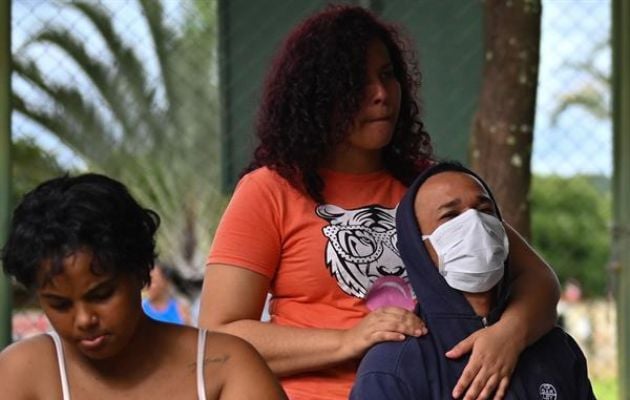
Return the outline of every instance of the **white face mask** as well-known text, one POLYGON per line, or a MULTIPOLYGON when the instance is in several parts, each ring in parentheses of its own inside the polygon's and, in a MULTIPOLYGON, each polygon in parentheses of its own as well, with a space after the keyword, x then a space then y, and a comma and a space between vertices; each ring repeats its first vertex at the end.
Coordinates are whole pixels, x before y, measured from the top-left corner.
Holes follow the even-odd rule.
POLYGON ((469 209, 455 218, 441 225, 430 235, 423 235, 422 239, 429 239, 438 256, 439 263, 438 267, 441 274, 450 286, 461 291, 476 293, 487 291, 496 285, 503 278, 504 268, 504 263, 508 255, 509 245, 506 233, 502 223, 498 218, 473 209, 469 209))

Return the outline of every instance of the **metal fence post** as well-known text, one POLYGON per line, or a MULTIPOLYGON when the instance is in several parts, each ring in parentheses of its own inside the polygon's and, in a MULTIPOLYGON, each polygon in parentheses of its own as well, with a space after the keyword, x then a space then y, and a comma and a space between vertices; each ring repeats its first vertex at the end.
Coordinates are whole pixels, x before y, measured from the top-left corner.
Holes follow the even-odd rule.
MULTIPOLYGON (((11 111, 10 100, 11 42, 10 38, 11 28, 11 0, 0 0, 0 245, 5 243, 10 211, 10 189, 11 165, 10 160, 11 132, 10 115, 11 111)), ((11 342, 11 289, 9 281, 0 270, 0 350, 11 342)))
POLYGON ((613 84, 614 164, 614 218, 613 241, 616 269, 618 273, 617 312, 618 325, 619 398, 623 400, 630 400, 630 244, 630 115, 627 111, 630 105, 630 3, 624 0, 613 0, 613 84))

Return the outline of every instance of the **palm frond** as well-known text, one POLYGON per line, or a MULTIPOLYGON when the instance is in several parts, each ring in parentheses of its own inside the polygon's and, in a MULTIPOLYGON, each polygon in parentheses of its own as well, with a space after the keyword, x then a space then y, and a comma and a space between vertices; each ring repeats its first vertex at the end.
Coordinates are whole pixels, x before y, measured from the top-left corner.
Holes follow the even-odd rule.
POLYGON ((593 59, 590 58, 586 61, 578 62, 569 64, 570 68, 576 71, 581 72, 586 74, 600 84, 605 87, 609 87, 611 83, 611 76, 609 72, 605 72, 596 66, 593 59))
POLYGON ((155 91, 148 83, 145 69, 133 49, 124 43, 114 29, 111 18, 103 8, 91 3, 83 1, 79 1, 68 4, 89 20, 97 30, 116 61, 116 73, 130 96, 129 103, 134 105, 139 110, 137 118, 148 125, 147 132, 159 132, 160 121, 150 112, 155 106, 155 91))
MULTIPOLYGON (((13 109, 54 135, 77 155, 90 164, 96 166, 102 166, 107 164, 109 156, 100 149, 105 148, 100 146, 108 146, 102 139, 101 135, 93 135, 93 146, 85 146, 85 141, 86 131, 84 130, 85 124, 78 123, 59 110, 49 111, 41 108, 29 106, 19 94, 12 93, 12 105, 13 109)), ((87 132, 93 132, 99 129, 97 120, 93 120, 91 124, 96 126, 87 132)))
POLYGON ((586 86, 576 91, 564 94, 561 98, 554 110, 550 113, 551 124, 556 125, 560 116, 568 109, 572 107, 581 107, 596 118, 602 120, 610 118, 610 107, 602 91, 592 87, 593 86, 586 86))
POLYGON ((226 202, 224 195, 209 183, 197 178, 186 163, 167 164, 161 159, 153 159, 145 158, 134 163, 135 172, 128 169, 125 180, 130 186, 134 194, 142 204, 149 204, 160 215, 164 226, 169 229, 161 229, 158 234, 158 246, 160 250, 160 257, 177 265, 185 276, 199 278, 202 274, 205 258, 207 254, 207 246, 211 241, 213 232, 226 202))
POLYGON ((33 38, 33 42, 46 43, 53 45, 65 53, 72 59, 94 86, 125 132, 132 137, 137 130, 139 116, 130 115, 131 106, 129 100, 125 98, 124 92, 119 90, 120 86, 115 84, 116 71, 100 60, 92 57, 88 54, 83 43, 68 30, 64 28, 50 28, 39 33, 33 38))
POLYGON ((171 64, 169 54, 173 47, 173 39, 175 35, 166 25, 164 21, 162 5, 160 1, 148 0, 138 0, 146 19, 147 23, 153 42, 163 82, 166 100, 168 104, 168 114, 170 121, 175 124, 176 131, 179 126, 176 116, 172 112, 174 104, 178 104, 178 100, 175 89, 175 79, 171 70, 171 64))
POLYGON ((612 78, 610 72, 604 71, 596 64, 597 57, 601 52, 610 48, 610 39, 608 38, 596 44, 589 52, 584 61, 565 63, 566 67, 576 72, 582 73, 587 77, 583 86, 575 90, 564 93, 559 96, 558 103, 550 115, 550 119, 552 126, 557 124, 560 115, 570 108, 575 106, 580 107, 596 118, 602 120, 609 119, 611 115, 611 109, 608 95, 612 82, 612 78))
MULTIPOLYGON (((140 202, 157 211, 164 222, 158 234, 159 249, 164 258, 178 266, 184 276, 199 278, 202 273, 208 246, 227 200, 219 189, 219 156, 217 115, 218 95, 216 84, 216 52, 212 44, 215 38, 213 13, 201 17, 191 8, 184 17, 184 26, 176 31, 167 26, 161 0, 138 0, 153 42, 160 73, 158 85, 153 85, 144 61, 116 30, 109 11, 86 0, 79 0, 59 5, 72 8, 97 30, 113 60, 113 64, 101 57, 91 54, 70 28, 51 27, 34 35, 29 43, 40 43, 57 48, 86 75, 89 91, 73 82, 48 79, 38 67, 39 60, 14 57, 14 72, 30 85, 32 90, 13 94, 14 110, 51 132, 95 170, 105 173, 126 183, 140 202), (165 98, 164 105, 155 93, 163 89, 165 98), (199 43, 209 46, 207 51, 199 51, 199 43), (109 109, 116 121, 105 120, 111 116, 104 107, 109 109), (88 96, 95 92, 99 98, 93 99, 88 96)), ((214 12, 214 8, 203 12, 214 12)))

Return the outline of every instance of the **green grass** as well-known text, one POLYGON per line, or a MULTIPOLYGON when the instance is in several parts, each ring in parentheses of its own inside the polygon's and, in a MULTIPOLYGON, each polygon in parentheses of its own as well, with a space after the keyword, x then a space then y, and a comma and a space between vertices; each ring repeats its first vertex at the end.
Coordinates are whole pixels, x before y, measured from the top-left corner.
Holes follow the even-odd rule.
POLYGON ((609 378, 605 379, 592 379, 591 381, 593 388, 595 396, 598 400, 618 400, 618 393, 619 391, 617 378, 609 378))

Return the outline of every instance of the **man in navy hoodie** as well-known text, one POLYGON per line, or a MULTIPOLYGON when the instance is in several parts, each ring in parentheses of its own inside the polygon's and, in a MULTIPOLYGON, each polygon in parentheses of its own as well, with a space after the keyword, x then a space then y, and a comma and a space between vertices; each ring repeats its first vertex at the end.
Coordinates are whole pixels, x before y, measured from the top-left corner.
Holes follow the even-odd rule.
MULTIPOLYGON (((401 202, 397 212, 398 246, 412 286, 418 300, 416 312, 427 324, 429 334, 419 337, 410 337, 402 342, 384 342, 371 348, 361 362, 350 398, 354 400, 389 399, 451 399, 452 391, 468 360, 466 356, 456 360, 447 358, 445 354, 449 349, 475 331, 491 325, 499 319, 509 298, 507 259, 508 243, 497 205, 489 189, 480 177, 459 164, 441 163, 432 167, 416 179, 401 202)), ((595 398, 587 375, 586 360, 574 340, 559 328, 555 328, 522 352, 504 399, 578 400, 595 398)))

